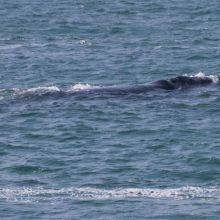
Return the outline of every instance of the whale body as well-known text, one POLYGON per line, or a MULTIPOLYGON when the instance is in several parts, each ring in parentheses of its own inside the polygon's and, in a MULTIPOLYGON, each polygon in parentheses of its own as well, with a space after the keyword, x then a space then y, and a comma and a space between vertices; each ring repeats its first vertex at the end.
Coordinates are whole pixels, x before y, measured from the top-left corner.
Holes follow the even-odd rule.
POLYGON ((169 91, 182 90, 196 87, 201 86, 205 86, 213 84, 218 84, 220 81, 220 77, 215 75, 206 76, 202 73, 194 76, 179 76, 168 79, 155 81, 149 84, 136 85, 126 86, 91 86, 87 84, 76 84, 70 87, 64 88, 60 88, 56 86, 42 87, 38 87, 27 89, 17 89, 9 90, 8 93, 11 94, 12 92, 12 103, 13 101, 17 102, 19 100, 39 100, 50 98, 59 98, 73 96, 81 98, 87 98, 99 96, 111 97, 112 96, 121 96, 133 94, 145 94, 150 93, 154 91, 160 91, 158 92, 169 91))
POLYGON ((147 85, 126 86, 123 87, 119 86, 115 86, 92 88, 77 91, 77 93, 93 93, 106 94, 120 95, 134 93, 138 94, 139 93, 145 93, 151 91, 163 90, 168 91, 176 90, 185 89, 198 86, 204 86, 212 84, 218 82, 220 78, 217 76, 199 76, 195 75, 197 76, 179 76, 175 77, 165 80, 159 80, 147 85))

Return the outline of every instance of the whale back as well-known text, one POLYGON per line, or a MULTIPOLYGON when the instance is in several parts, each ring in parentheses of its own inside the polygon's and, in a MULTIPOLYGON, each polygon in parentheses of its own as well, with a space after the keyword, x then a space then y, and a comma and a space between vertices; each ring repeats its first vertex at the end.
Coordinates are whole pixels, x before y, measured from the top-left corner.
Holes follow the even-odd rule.
POLYGON ((171 78, 167 80, 162 80, 156 81, 155 86, 157 88, 168 90, 181 89, 188 88, 188 87, 204 85, 212 84, 213 83, 213 79, 209 77, 189 76, 176 76, 178 77, 171 78))

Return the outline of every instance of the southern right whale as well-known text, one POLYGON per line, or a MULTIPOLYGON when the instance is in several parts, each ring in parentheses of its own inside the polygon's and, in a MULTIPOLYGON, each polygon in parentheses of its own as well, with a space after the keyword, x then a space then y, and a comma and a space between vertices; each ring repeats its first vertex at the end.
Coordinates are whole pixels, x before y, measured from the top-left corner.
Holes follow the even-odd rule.
POLYGON ((87 88, 80 90, 74 92, 79 93, 87 93, 110 94, 115 95, 135 93, 137 94, 140 93, 145 93, 151 91, 163 90, 168 91, 185 89, 198 86, 204 86, 219 82, 220 77, 218 76, 206 76, 203 74, 198 74, 194 76, 179 76, 168 79, 160 80, 154 82, 150 84, 145 85, 125 86, 117 86, 99 87, 95 87, 87 88))
POLYGON ((87 84, 76 84, 70 87, 62 88, 55 86, 42 87, 38 87, 27 89, 14 89, 8 93, 12 95, 13 99, 18 101, 18 99, 24 100, 35 99, 53 98, 65 97, 72 96, 78 96, 78 94, 80 98, 86 97, 101 96, 116 96, 134 94, 142 94, 149 93, 155 91, 167 91, 182 90, 195 87, 202 86, 208 86, 206 85, 216 84, 220 82, 220 77, 215 75, 211 75, 207 76, 201 73, 194 76, 186 76, 184 75, 170 78, 170 79, 159 80, 148 84, 135 85, 125 86, 91 86, 87 84))

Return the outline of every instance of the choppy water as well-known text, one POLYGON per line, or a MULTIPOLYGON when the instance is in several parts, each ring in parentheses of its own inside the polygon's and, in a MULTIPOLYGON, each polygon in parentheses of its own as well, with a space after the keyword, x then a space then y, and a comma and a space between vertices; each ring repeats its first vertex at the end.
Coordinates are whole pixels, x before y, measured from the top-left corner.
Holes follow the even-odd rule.
POLYGON ((92 94, 80 92, 95 88, 136 86, 148 84, 156 80, 165 79, 185 74, 203 76, 200 72, 215 78, 219 74, 220 64, 220 2, 216 0, 169 1, 165 0, 145 1, 120 0, 116 1, 95 1, 91 0, 73 1, 67 0, 39 1, 12 1, 0 0, 0 183, 0 219, 169 219, 220 219, 220 86, 217 82, 207 86, 197 87, 184 90, 166 91, 121 95, 96 93, 92 94))

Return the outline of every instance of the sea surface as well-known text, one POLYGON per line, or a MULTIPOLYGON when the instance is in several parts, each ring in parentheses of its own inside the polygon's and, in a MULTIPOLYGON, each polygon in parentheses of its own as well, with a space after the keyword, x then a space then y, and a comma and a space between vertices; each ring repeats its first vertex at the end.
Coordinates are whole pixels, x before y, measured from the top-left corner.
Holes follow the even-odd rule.
POLYGON ((136 0, 104 0, 39 0, 35 1, 21 0, 0 0, 0 220, 65 219, 125 220, 130 219, 197 220, 220 220, 220 83, 216 82, 208 86, 201 86, 171 91, 158 90, 132 94, 98 93, 88 92, 94 89, 110 87, 123 88, 141 85, 147 85, 155 81, 183 75, 215 78, 220 72, 220 0, 136 0))

